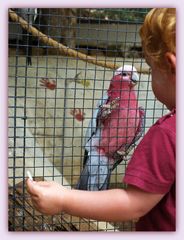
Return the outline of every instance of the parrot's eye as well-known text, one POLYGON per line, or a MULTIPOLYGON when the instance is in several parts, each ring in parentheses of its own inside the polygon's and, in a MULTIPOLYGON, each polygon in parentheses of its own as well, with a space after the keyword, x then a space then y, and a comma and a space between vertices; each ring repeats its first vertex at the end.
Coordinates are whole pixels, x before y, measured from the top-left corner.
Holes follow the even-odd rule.
POLYGON ((123 71, 122 76, 127 76, 128 74, 124 72, 123 71))

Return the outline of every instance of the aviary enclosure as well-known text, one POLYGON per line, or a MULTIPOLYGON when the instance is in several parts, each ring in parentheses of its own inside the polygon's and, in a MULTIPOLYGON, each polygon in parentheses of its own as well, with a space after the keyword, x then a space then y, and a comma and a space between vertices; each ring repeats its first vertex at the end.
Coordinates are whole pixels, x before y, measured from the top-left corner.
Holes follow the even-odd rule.
MULTIPOLYGON (((65 214, 61 214, 53 217, 45 216, 33 209, 30 199, 25 187, 26 171, 30 171, 35 179, 53 180, 69 188, 75 188, 83 167, 84 145, 85 134, 98 100, 102 97, 104 91, 108 89, 110 81, 116 69, 126 64, 136 67, 140 78, 135 88, 139 105, 145 110, 145 125, 143 135, 156 120, 166 112, 165 108, 156 100, 151 91, 149 69, 143 57, 139 33, 139 29, 149 9, 144 8, 96 9, 64 9, 48 8, 32 9, 10 8, 8 22, 9 30, 9 53, 8 64, 9 68, 8 127, 8 176, 9 198, 9 211, 8 215, 9 225, 9 231, 134 231, 134 221, 121 223, 105 222, 99 222, 89 219, 83 219, 65 214)), ((122 181, 127 164, 136 146, 129 152, 112 172, 109 188, 126 188, 122 181)))

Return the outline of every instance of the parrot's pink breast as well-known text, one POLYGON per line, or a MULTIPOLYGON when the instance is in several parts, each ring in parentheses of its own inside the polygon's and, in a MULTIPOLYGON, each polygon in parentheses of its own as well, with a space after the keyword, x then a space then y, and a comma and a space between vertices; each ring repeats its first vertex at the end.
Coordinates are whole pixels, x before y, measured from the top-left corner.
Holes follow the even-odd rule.
POLYGON ((111 155, 117 151, 125 151, 126 146, 130 144, 134 138, 140 125, 140 110, 139 110, 135 92, 131 91, 126 94, 123 95, 123 99, 120 99, 119 106, 117 109, 112 110, 112 111, 108 118, 103 122, 103 126, 99 150, 103 151, 106 155, 111 155))

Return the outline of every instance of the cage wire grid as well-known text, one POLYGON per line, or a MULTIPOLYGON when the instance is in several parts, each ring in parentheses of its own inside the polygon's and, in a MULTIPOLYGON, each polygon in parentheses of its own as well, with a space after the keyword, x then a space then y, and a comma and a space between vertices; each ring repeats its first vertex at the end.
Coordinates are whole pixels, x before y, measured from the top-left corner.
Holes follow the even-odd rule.
MULTIPOLYGON (((136 90, 139 105, 145 109, 145 126, 143 135, 156 120, 166 113, 166 108, 155 99, 151 90, 149 68, 142 57, 142 52, 139 34, 139 29, 149 9, 144 8, 100 9, 58 9, 54 8, 32 9, 12 9, 15 13, 41 32, 58 43, 58 46, 51 46, 22 28, 20 22, 15 22, 9 15, 9 57, 8 64, 9 68, 8 125, 8 177, 9 199, 9 231, 134 231, 134 221, 119 223, 113 223, 101 222, 87 219, 83 219, 65 214, 54 216, 44 216, 33 208, 25 187, 26 171, 30 171, 35 179, 53 180, 69 188, 75 188, 83 168, 84 140, 87 129, 97 102, 108 88, 115 70, 95 64, 80 59, 79 52, 92 57, 99 61, 120 66, 127 64, 137 67, 139 74, 139 79, 136 90), (77 52, 76 58, 59 52, 60 43, 66 46, 68 50, 72 49, 77 52)), ((122 181, 128 162, 136 146, 112 172, 109 188, 126 188, 122 181)))

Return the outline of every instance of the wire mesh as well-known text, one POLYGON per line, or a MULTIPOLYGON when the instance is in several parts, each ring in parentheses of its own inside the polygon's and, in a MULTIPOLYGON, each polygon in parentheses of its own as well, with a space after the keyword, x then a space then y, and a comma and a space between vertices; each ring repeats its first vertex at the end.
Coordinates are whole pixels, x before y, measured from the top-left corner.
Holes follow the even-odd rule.
MULTIPOLYGON (((101 62, 122 66, 128 64, 137 67, 139 74, 139 80, 136 89, 139 105, 143 107, 146 113, 144 133, 161 116, 167 111, 155 98, 151 90, 149 68, 142 57, 142 50, 138 32, 146 14, 150 10, 145 8, 99 9, 58 9, 54 8, 32 9, 19 9, 13 9, 17 14, 28 22, 29 26, 33 26, 50 38, 58 42, 58 46, 52 46, 38 37, 34 36, 21 27, 20 23, 14 21, 9 17, 9 95, 8 102, 9 114, 8 149, 9 157, 8 161, 9 205, 9 231, 134 231, 134 221, 122 223, 110 223, 78 218, 64 214, 51 217, 44 216, 32 208, 30 199, 25 187, 26 171, 29 170, 36 179, 53 180, 67 187, 75 188, 83 167, 84 143, 85 134, 98 100, 102 97, 103 93, 108 87, 115 70, 93 64, 84 59, 80 59, 79 52, 92 57, 101 62), (60 43, 68 48, 76 51, 76 57, 72 57, 59 51, 60 43)), ((133 153, 133 149, 113 171, 110 180, 110 188, 126 188, 122 181, 128 161, 133 153)))

